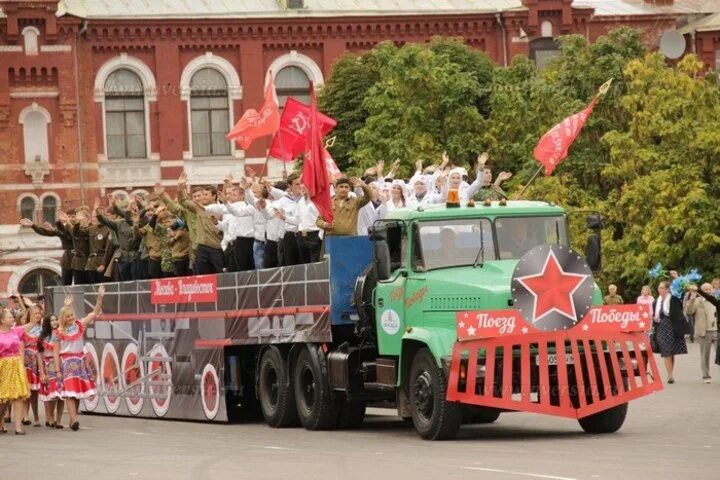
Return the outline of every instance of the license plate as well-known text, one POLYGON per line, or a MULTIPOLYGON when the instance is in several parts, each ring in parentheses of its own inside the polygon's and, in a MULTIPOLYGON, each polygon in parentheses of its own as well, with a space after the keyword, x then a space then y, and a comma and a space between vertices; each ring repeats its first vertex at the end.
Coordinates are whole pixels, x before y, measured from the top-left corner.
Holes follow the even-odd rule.
MULTIPOLYGON (((557 354, 547 354, 547 365, 552 366, 557 366, 557 354)), ((566 352, 565 357, 565 361, 566 365, 570 365, 574 364, 574 358, 572 354, 567 354, 566 352)), ((540 357, 539 355, 535 357, 535 361, 536 365, 540 366, 540 357)))

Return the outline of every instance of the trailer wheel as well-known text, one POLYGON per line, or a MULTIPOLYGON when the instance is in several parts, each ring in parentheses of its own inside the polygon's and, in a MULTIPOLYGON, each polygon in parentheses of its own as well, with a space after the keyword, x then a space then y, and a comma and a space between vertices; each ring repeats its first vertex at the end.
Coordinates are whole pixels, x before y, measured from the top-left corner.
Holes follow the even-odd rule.
POLYGON ((309 430, 325 430, 335 427, 339 415, 326 378, 313 360, 311 353, 308 349, 304 349, 299 355, 294 370, 294 383, 297 412, 303 426, 309 430))
POLYGON ((432 353, 426 348, 422 348, 413 358, 408 385, 413 424, 416 430, 421 437, 428 440, 441 440, 454 438, 463 420, 463 407, 459 404, 445 401, 447 381, 443 371, 436 363, 432 353))
POLYGON ((359 427, 363 423, 366 412, 366 402, 362 401, 352 400, 343 403, 339 406, 339 410, 337 426, 342 429, 350 429, 359 427))
POLYGON ((260 362, 258 384, 260 404, 263 416, 267 424, 274 428, 282 428, 297 425, 297 412, 295 406, 294 392, 291 379, 289 378, 287 366, 279 351, 275 348, 270 348, 264 352, 260 362))
POLYGON ((628 409, 628 403, 625 403, 583 418, 578 420, 580 425, 585 432, 593 434, 602 434, 613 433, 619 430, 622 426, 626 417, 628 409))

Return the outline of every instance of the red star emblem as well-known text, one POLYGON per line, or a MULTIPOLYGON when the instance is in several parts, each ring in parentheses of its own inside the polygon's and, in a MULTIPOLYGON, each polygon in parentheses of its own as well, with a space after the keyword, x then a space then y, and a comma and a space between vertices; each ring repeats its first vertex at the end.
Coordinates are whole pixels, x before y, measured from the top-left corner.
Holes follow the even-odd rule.
POLYGON ((552 249, 546 259, 543 269, 540 273, 516 278, 534 297, 532 323, 535 324, 547 314, 554 311, 576 322, 577 318, 575 307, 572 296, 579 286, 587 279, 588 275, 565 272, 560 265, 552 249))

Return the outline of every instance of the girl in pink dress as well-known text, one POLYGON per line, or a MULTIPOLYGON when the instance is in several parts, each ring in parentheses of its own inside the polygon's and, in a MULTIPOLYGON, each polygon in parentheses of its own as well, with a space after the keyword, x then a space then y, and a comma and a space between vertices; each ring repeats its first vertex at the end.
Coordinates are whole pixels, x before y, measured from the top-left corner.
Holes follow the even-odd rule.
POLYGON ((62 398, 62 376, 60 372, 59 339, 56 334, 59 323, 56 315, 50 314, 44 317, 40 336, 38 340, 38 359, 40 378, 39 400, 44 402, 46 415, 46 427, 62 429, 61 420, 64 408, 64 402, 62 398))
POLYGON ((84 359, 84 333, 87 325, 91 324, 100 313, 105 290, 103 286, 99 286, 96 304, 92 312, 80 320, 76 319, 72 306, 73 297, 68 296, 59 315, 60 324, 56 334, 59 340, 59 351, 61 364, 60 371, 63 381, 63 397, 67 403, 70 419, 70 428, 76 432, 79 428, 79 422, 77 421, 78 405, 80 399, 91 397, 97 394, 96 387, 91 375, 88 371, 84 359))
MULTIPOLYGON (((14 326, 15 320, 11 312, 6 309, 0 309, 0 418, 3 417, 8 404, 13 403, 15 430, 16 435, 23 435, 26 433, 22 430, 23 402, 31 395, 23 360, 25 334, 33 326, 29 324, 24 326, 14 326)), ((5 427, 0 422, 0 434, 6 433, 5 427)))

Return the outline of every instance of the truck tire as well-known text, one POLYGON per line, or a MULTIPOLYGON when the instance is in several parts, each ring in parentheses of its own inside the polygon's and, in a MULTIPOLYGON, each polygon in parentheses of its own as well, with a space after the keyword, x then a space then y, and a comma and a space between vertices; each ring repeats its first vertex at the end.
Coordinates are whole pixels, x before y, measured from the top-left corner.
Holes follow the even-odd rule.
POLYGON ((263 416, 267 424, 274 428, 280 428, 296 426, 298 418, 295 406, 294 392, 292 381, 289 377, 286 363, 279 351, 275 348, 269 348, 263 354, 259 365, 258 388, 260 404, 263 416))
POLYGON ((619 430, 622 426, 626 417, 628 409, 628 403, 625 403, 583 418, 578 420, 581 427, 586 433, 595 434, 602 434, 613 433, 619 430))
POLYGON ((350 429, 360 427, 364 420, 366 412, 366 402, 362 401, 353 400, 349 401, 346 401, 339 406, 339 410, 337 426, 341 429, 350 429))
POLYGON ((338 417, 338 411, 335 403, 326 377, 314 360, 308 349, 304 349, 299 355, 293 370, 296 409, 301 423, 307 430, 323 430, 335 428, 338 417))
POLYGON ((442 440, 454 438, 463 420, 463 407, 459 404, 445 401, 446 395, 447 380, 442 369, 438 366, 433 355, 426 347, 417 352, 412 362, 408 384, 410 403, 413 423, 417 432, 423 439, 432 440, 442 440))

